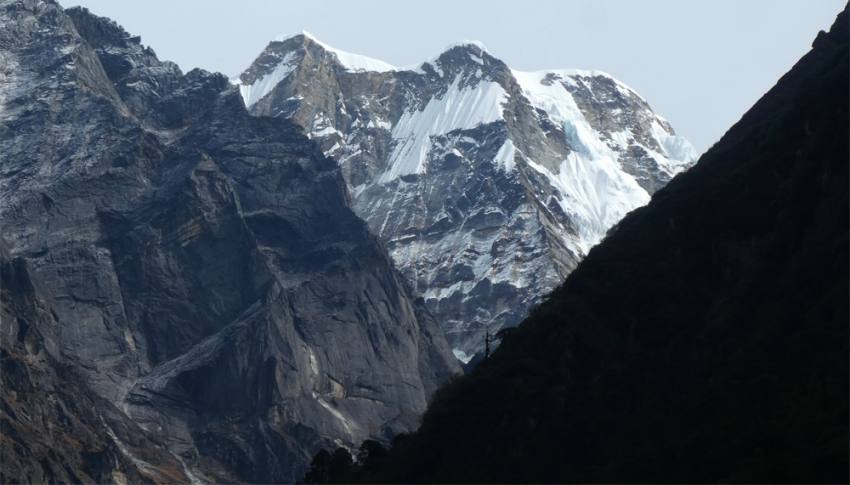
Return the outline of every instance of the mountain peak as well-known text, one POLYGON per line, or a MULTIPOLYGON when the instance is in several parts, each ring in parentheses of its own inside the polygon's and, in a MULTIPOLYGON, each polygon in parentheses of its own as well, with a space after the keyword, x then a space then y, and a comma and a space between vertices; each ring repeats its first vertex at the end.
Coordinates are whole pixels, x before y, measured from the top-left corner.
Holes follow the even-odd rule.
POLYGON ((475 40, 463 40, 456 42, 452 43, 446 46, 442 51, 444 53, 454 49, 461 49, 474 51, 480 54, 485 52, 489 53, 488 49, 482 42, 475 40))
POLYGON ((441 76, 446 72, 468 71, 472 67, 472 72, 477 70, 481 76, 480 68, 488 64, 492 65, 495 60, 497 64, 504 65, 499 59, 492 55, 482 42, 475 40, 463 40, 449 44, 443 48, 438 55, 407 69, 415 71, 422 72, 430 67, 441 76))
POLYGON ((131 44, 141 44, 141 37, 131 35, 122 27, 113 20, 106 17, 100 16, 95 14, 85 7, 75 6, 65 10, 65 13, 73 20, 78 31, 82 30, 81 34, 85 36, 88 42, 92 43, 97 46, 108 45, 114 45, 122 47, 131 44))
POLYGON ((291 39, 299 39, 301 42, 305 39, 309 39, 317 43, 321 42, 311 33, 305 30, 303 30, 297 33, 281 34, 272 39, 273 42, 285 42, 291 39))
POLYGON ((347 72, 386 72, 398 70, 395 66, 383 61, 337 49, 321 41, 306 30, 299 33, 278 35, 268 45, 245 72, 231 82, 238 85, 246 106, 250 107, 271 91, 275 86, 298 68, 304 60, 305 52, 312 49, 315 54, 316 49, 327 54, 327 59, 332 59, 347 72))
POLYGON ((358 72, 382 72, 393 71, 398 68, 386 62, 366 56, 345 51, 331 46, 319 40, 316 36, 303 29, 300 33, 280 35, 274 38, 270 46, 274 43, 284 43, 295 39, 297 43, 306 46, 313 44, 318 46, 327 52, 335 55, 338 61, 346 70, 358 72))

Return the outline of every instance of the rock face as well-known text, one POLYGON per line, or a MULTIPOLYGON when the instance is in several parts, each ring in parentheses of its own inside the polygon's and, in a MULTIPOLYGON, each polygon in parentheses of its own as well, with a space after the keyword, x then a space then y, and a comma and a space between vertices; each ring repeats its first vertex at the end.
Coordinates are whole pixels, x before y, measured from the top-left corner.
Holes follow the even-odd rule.
POLYGON ((695 160, 695 150, 635 92, 605 73, 590 71, 515 72, 476 43, 458 44, 417 68, 403 69, 331 48, 306 33, 273 40, 236 82, 250 111, 257 116, 289 118, 298 124, 340 164, 352 196, 354 210, 384 242, 397 266, 440 323, 459 358, 466 361, 483 348, 485 333, 517 324, 541 298, 555 288, 595 243, 627 212, 648 202, 651 194, 695 160))
POLYGON ((0 223, 9 255, 3 261, 37 283, 37 299, 18 279, 4 280, 2 351, 16 371, 3 375, 3 455, 20 457, 2 481, 78 480, 141 480, 168 482, 192 480, 287 482, 298 478, 315 450, 335 443, 351 447, 368 437, 383 439, 414 428, 430 394, 459 367, 433 318, 417 303, 380 243, 351 209, 347 189, 336 162, 326 158, 289 120, 250 117, 237 90, 223 76, 195 70, 185 74, 110 21, 78 8, 65 11, 53 1, 5 0, 0 3, 0 223), (53 422, 71 423, 33 443, 24 432, 53 422), (32 424, 18 409, 45 415, 41 424, 32 424), (59 397, 55 416, 45 402, 50 391, 59 397), (86 429, 84 438, 71 438, 76 429, 86 429), (160 451, 137 454, 138 447, 160 451), (53 464, 71 463, 63 472, 53 464))
POLYGON ((3 390, 0 394, 0 455, 2 459, 0 483, 101 483, 186 482, 190 479, 184 472, 179 459, 169 453, 162 442, 153 440, 111 403, 97 396, 80 383, 81 378, 74 370, 62 365, 57 316, 47 305, 47 299, 36 286, 25 262, 20 258, 12 258, 0 242, 0 318, 3 324, 0 328, 0 382, 3 390), (144 463, 135 457, 143 457, 144 463))
POLYGON ((850 222, 848 108, 850 20, 846 8, 828 33, 820 32, 811 50, 690 169, 655 194, 650 204, 627 215, 600 245, 596 246, 558 290, 503 341, 494 354, 457 382, 440 391, 417 433, 398 441, 388 453, 336 482, 395 483, 846 483, 848 479, 848 353, 850 222))

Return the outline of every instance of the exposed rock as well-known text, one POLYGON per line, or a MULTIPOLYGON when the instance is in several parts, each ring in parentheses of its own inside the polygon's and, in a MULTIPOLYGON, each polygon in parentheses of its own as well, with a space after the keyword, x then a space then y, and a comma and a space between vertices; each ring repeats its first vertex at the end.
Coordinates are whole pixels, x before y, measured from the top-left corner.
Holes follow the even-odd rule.
MULTIPOLYGON (((11 257, 27 263, 53 316, 42 324, 51 328, 57 361, 80 379, 23 378, 2 389, 4 397, 32 389, 21 405, 41 406, 46 386, 73 385, 90 398, 92 417, 84 413, 82 427, 97 425, 92 415, 110 413, 140 441, 155 438, 170 452, 170 463, 186 463, 172 471, 150 464, 170 482, 186 480, 277 482, 295 481, 316 449, 333 444, 355 446, 368 437, 383 439, 414 428, 431 392, 459 368, 439 328, 403 282, 381 244, 351 210, 346 185, 335 162, 328 159, 288 120, 250 117, 237 91, 222 75, 195 70, 185 74, 110 21, 78 8, 64 11, 52 1, 5 0, 0 5, 0 218, 11 257), (100 402, 115 403, 107 412, 100 402)), ((111 455, 109 465, 84 462, 74 474, 81 480, 103 481, 108 470, 120 470, 131 483, 139 476, 111 455)), ((21 456, 40 461, 52 446, 63 454, 75 428, 63 427, 41 447, 26 448, 21 456)), ((85 447, 100 450, 111 432, 103 426, 85 447)), ((27 472, 10 472, 9 480, 47 479, 47 472, 27 472)), ((53 474, 59 480, 78 481, 70 475, 53 474)), ((131 444, 110 424, 121 443, 131 444)), ((20 373, 37 372, 24 363, 20 373)))
POLYGON ((25 262, 19 258, 11 258, 0 241, 0 372, 3 392, 0 392, 0 482, 5 483, 151 483, 186 482, 190 480, 178 458, 171 455, 162 443, 150 438, 112 404, 89 391, 75 370, 61 363, 57 338, 60 322, 33 281, 25 262))

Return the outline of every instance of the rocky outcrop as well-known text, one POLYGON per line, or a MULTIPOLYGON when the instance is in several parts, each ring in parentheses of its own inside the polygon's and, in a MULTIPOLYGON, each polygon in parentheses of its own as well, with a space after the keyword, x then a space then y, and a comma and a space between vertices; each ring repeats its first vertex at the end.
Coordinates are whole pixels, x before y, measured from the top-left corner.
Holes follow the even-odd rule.
MULTIPOLYGON (((54 333, 55 359, 70 374, 14 380, 1 393, 25 406, 41 406, 50 386, 73 386, 85 399, 80 421, 96 427, 99 416, 111 415, 128 430, 124 435, 108 420, 83 447, 112 450, 95 465, 87 460, 67 475, 10 471, 9 480, 103 480, 116 469, 135 482, 132 468, 157 470, 146 479, 164 482, 192 480, 275 482, 294 481, 316 449, 335 443, 353 447, 367 437, 383 439, 415 427, 432 391, 459 368, 434 320, 412 296, 382 246, 350 208, 349 192, 335 162, 328 159, 288 120, 250 117, 239 95, 223 76, 196 70, 184 74, 172 63, 159 61, 152 50, 111 22, 78 8, 66 11, 51 1, 5 0, 0 5, 0 216, 11 260, 23 262, 37 281, 49 318, 31 325, 54 333), (157 442, 167 456, 136 455, 125 435, 157 442)), ((20 455, 41 461, 50 448, 64 454, 75 428, 65 425, 44 439, 45 447, 24 444, 20 455)), ((20 375, 38 371, 24 358, 20 375)))
POLYGON ((178 458, 170 454, 162 443, 148 436, 116 407, 89 391, 75 370, 62 364, 58 336, 59 321, 33 280, 26 263, 20 258, 12 258, 0 242, 0 349, 0 382, 3 390, 0 394, 0 483, 116 483, 185 482, 190 480, 178 458))
POLYGON ((634 91, 605 73, 590 71, 515 72, 477 43, 460 43, 418 67, 403 69, 335 49, 306 34, 275 39, 236 82, 250 111, 257 116, 289 118, 298 124, 339 163, 352 196, 354 210, 389 248, 391 256, 415 292, 438 319, 458 356, 465 361, 484 348, 485 335, 516 324, 549 292, 556 287, 606 231, 627 212, 646 203, 652 193, 693 162, 696 154, 691 146, 634 91))

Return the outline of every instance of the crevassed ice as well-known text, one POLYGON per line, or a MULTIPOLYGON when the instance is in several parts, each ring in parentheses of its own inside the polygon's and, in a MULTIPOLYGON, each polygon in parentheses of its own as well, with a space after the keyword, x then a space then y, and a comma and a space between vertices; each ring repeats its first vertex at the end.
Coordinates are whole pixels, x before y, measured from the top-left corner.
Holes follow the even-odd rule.
POLYGON ((507 102, 507 93, 497 82, 481 82, 475 87, 459 87, 459 79, 456 79, 441 97, 432 98, 422 111, 406 111, 392 129, 392 137, 397 142, 389 158, 388 169, 381 177, 382 182, 392 180, 402 175, 417 173, 422 173, 426 170, 427 158, 431 148, 431 137, 444 134, 460 129, 469 129, 502 119, 503 103, 507 102))

